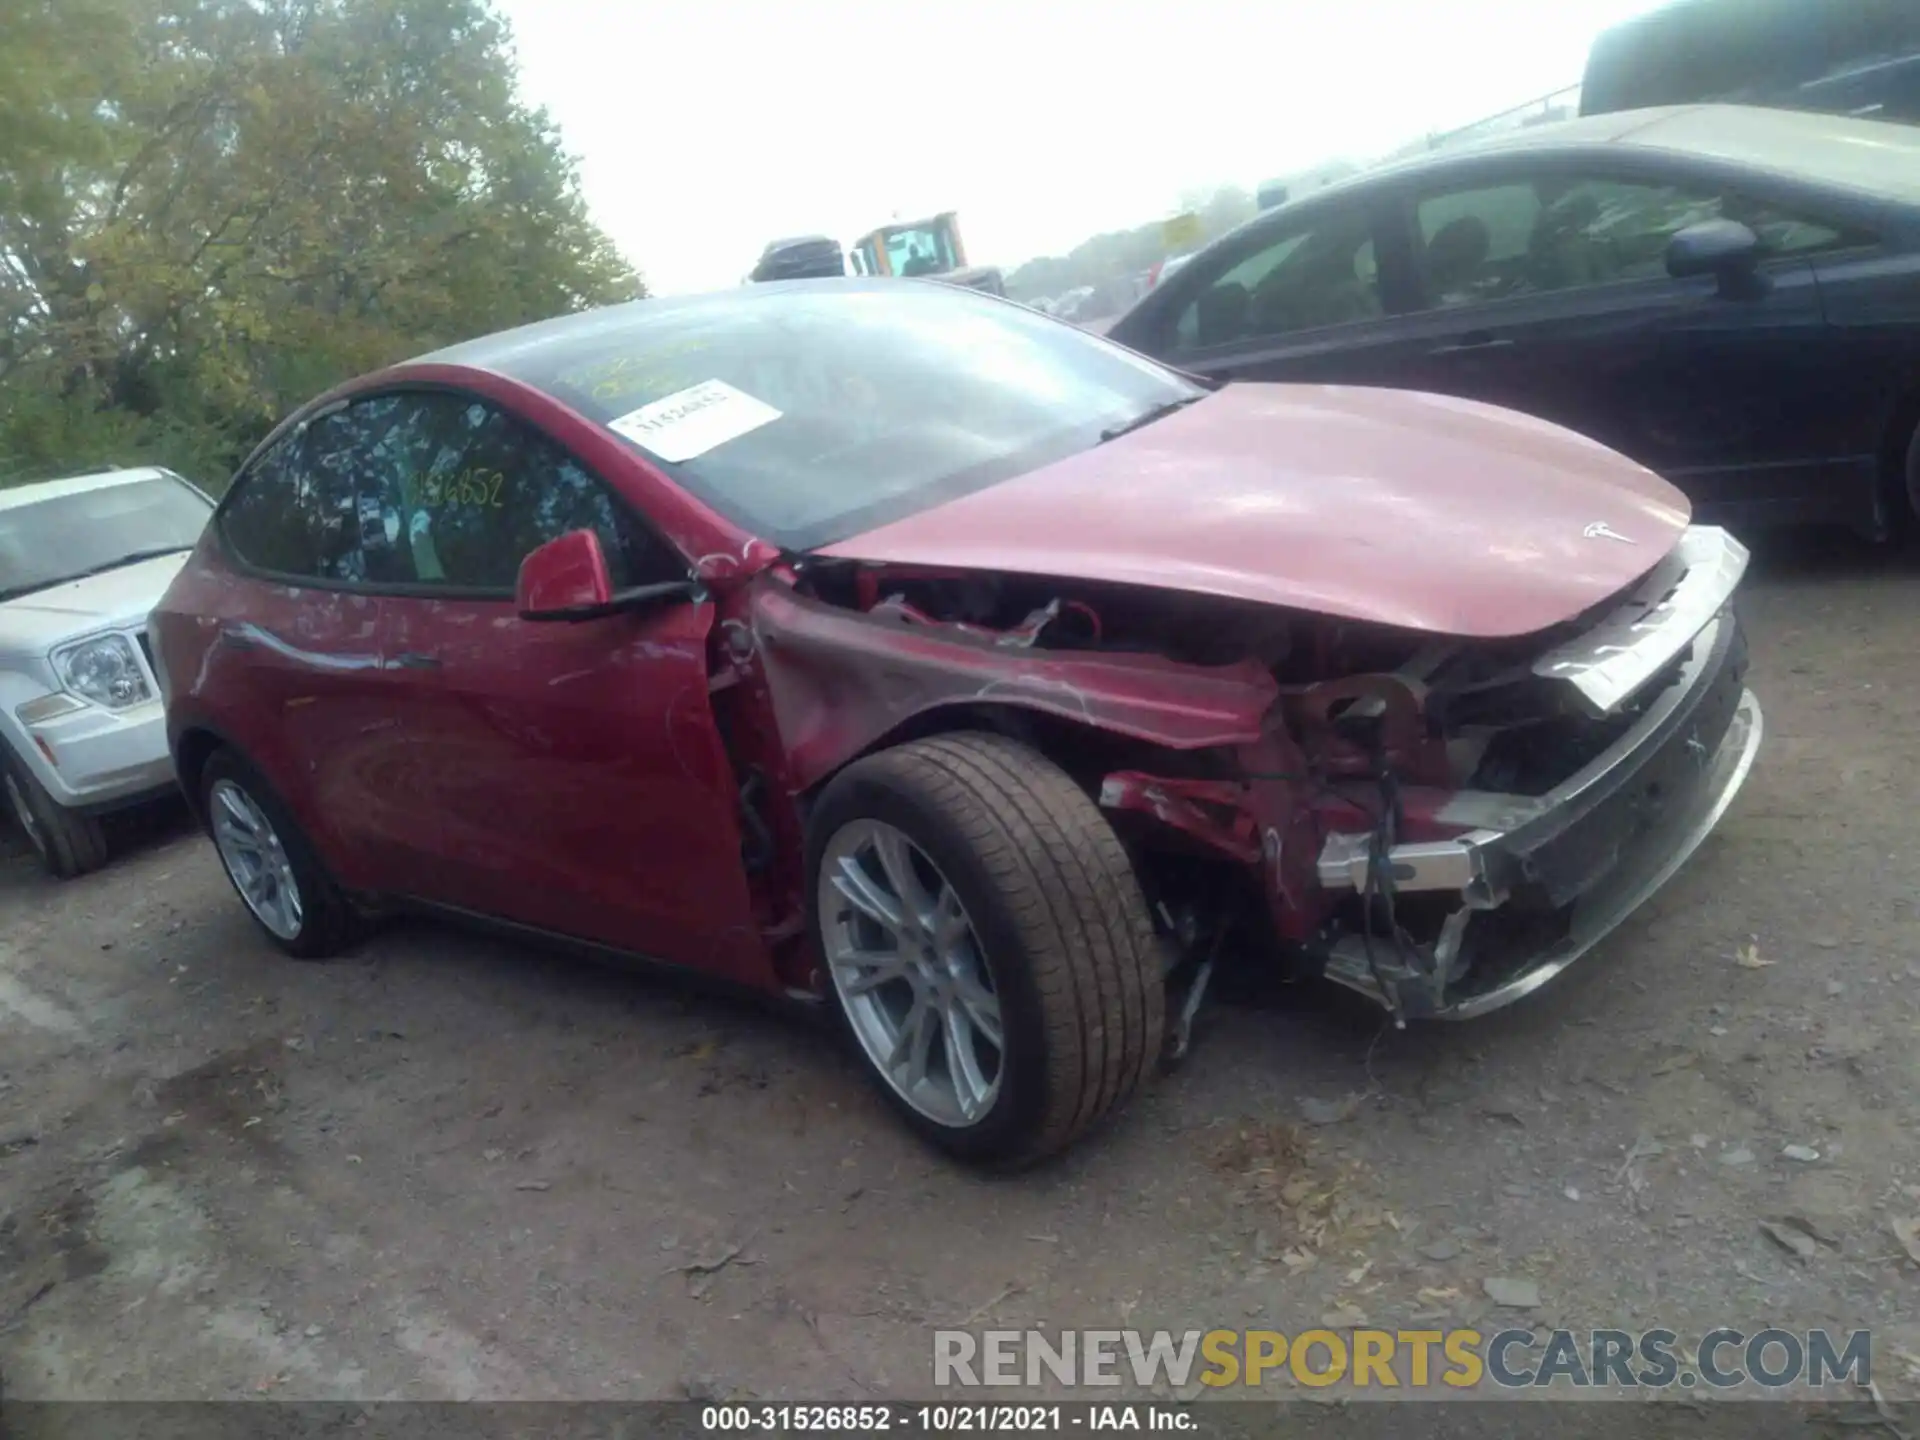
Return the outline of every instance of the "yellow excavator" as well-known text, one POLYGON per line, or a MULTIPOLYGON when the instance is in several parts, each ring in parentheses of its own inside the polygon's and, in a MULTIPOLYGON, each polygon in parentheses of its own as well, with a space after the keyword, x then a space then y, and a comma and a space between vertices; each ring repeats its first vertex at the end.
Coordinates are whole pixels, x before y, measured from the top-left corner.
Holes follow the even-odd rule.
POLYGON ((995 266, 968 266, 955 212, 949 211, 921 220, 894 223, 875 230, 855 241, 850 251, 855 274, 871 276, 927 277, 1004 296, 1005 290, 1004 274, 995 266))

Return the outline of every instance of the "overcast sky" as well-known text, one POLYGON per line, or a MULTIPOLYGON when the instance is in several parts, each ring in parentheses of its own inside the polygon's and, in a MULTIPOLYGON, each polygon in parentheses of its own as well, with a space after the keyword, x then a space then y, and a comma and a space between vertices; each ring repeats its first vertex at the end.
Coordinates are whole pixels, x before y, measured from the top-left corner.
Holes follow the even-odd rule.
POLYGON ((1182 192, 1232 182, 1246 187, 1335 158, 1367 159, 1427 132, 1470 122, 1577 80, 1592 37, 1617 19, 1652 8, 1653 0, 973 0, 963 2, 847 0, 496 0, 515 28, 526 100, 549 108, 581 165, 591 210, 659 294, 738 284, 770 238, 824 232, 844 243, 890 220, 956 209, 972 263, 1009 265, 1066 249, 1089 235, 1173 214, 1182 192))

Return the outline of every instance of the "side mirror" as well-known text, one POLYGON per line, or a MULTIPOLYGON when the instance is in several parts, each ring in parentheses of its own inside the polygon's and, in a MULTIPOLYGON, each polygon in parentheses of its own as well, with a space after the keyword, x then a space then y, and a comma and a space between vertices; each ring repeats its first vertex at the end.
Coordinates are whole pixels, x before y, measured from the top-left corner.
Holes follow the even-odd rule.
POLYGON ((638 586, 619 591, 612 590, 610 571, 597 532, 587 529, 569 532, 535 549, 525 557, 518 572, 515 600, 520 619, 537 622, 576 622, 596 619, 669 601, 704 598, 704 588, 692 578, 638 586))
POLYGON ((522 619, 539 621, 572 619, 584 612, 599 611, 613 600, 609 567, 597 534, 588 528, 565 534, 536 548, 523 559, 516 581, 516 606, 522 619))
POLYGON ((1752 228, 1738 221, 1719 219, 1687 226, 1672 237, 1666 251, 1666 269, 1671 277, 1681 279, 1710 274, 1719 276, 1724 294, 1752 294, 1758 281, 1757 267, 1762 256, 1762 244, 1752 228))

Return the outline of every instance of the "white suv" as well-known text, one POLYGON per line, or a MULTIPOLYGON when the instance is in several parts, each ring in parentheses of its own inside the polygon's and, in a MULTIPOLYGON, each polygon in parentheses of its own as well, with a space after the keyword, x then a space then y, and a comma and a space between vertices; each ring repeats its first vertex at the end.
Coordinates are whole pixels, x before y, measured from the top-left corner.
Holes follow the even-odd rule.
POLYGON ((213 506, 207 496, 169 470, 142 467, 0 489, 0 790, 47 868, 62 879, 96 869, 108 858, 100 814, 163 794, 175 784, 160 693, 147 646, 146 619, 200 537, 213 506))

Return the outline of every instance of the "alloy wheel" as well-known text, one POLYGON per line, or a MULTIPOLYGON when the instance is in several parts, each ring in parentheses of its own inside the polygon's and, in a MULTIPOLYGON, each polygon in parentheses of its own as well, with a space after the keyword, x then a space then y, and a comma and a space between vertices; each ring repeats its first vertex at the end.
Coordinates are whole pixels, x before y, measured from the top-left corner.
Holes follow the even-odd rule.
POLYGON ((977 934, 958 893, 927 854, 899 829, 875 819, 848 823, 833 836, 821 859, 818 902, 825 962, 857 1041, 893 1090, 917 1112, 940 1125, 964 1129, 989 1113, 1000 1091, 1005 1065, 1002 1008, 977 934))
POLYGON ((302 899, 290 858, 265 812, 241 786, 223 777, 212 786, 209 797, 215 843, 222 860, 244 902, 263 926, 280 939, 291 941, 299 935, 303 921, 302 899))

